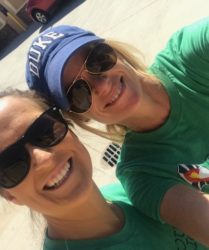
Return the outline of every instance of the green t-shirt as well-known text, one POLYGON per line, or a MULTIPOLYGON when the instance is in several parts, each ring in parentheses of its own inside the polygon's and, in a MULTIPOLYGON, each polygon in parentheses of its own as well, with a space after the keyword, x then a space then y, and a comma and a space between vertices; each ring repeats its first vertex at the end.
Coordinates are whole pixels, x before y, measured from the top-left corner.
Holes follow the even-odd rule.
POLYGON ((46 236, 43 250, 98 250, 162 250, 204 250, 209 249, 201 245, 185 235, 171 226, 156 221, 138 212, 130 203, 121 185, 118 183, 116 184, 112 184, 105 187, 101 190, 105 198, 115 203, 122 208, 125 218, 125 224, 120 231, 110 236, 94 240, 52 240, 46 236))
POLYGON ((127 133, 122 149, 121 155, 117 169, 117 175, 124 187, 130 199, 137 208, 143 213, 155 219, 160 220, 160 205, 163 197, 168 189, 174 185, 181 183, 197 188, 205 192, 209 192, 209 169, 208 165, 209 145, 209 19, 206 18, 202 20, 184 28, 175 33, 168 42, 166 48, 158 54, 149 70, 153 74, 162 82, 170 98, 171 111, 167 120, 160 128, 150 132, 142 133, 132 131, 127 133))

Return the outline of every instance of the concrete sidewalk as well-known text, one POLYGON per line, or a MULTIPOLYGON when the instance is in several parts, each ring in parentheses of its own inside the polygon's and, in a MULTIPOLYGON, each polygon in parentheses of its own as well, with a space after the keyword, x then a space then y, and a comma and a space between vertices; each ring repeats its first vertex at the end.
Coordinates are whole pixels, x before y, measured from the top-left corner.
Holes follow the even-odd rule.
MULTIPOLYGON (((143 52, 147 64, 151 63, 152 60, 158 51, 163 48, 167 40, 172 33, 181 27, 195 21, 208 15, 209 4, 209 0, 140 0, 99 0, 75 1, 70 1, 66 6, 59 11, 49 25, 64 24, 76 25, 93 31, 99 35, 108 38, 118 39, 132 44, 136 46, 143 52)), ((6 203, 0 202, 0 250, 36 250, 41 249, 41 233, 37 230, 33 230, 32 223, 29 218, 30 217, 27 209, 19 207, 11 207, 6 203)), ((28 47, 32 40, 38 33, 44 29, 34 24, 30 28, 27 32, 23 34, 0 55, 0 89, 10 86, 17 87, 22 89, 26 88, 24 77, 25 55, 28 47)), ((101 164, 101 155, 107 145, 108 141, 83 131, 79 130, 78 133, 82 138, 82 140, 92 156, 94 171, 94 179, 99 186, 115 181, 115 168, 108 167, 101 164)))

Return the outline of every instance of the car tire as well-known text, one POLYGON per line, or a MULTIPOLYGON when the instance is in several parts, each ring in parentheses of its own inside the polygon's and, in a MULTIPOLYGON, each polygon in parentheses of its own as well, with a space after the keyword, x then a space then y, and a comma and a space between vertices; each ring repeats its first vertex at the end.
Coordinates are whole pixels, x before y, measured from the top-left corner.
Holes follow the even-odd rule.
POLYGON ((35 21, 40 23, 45 24, 49 21, 49 14, 46 12, 42 10, 38 9, 34 9, 32 12, 32 16, 35 21))

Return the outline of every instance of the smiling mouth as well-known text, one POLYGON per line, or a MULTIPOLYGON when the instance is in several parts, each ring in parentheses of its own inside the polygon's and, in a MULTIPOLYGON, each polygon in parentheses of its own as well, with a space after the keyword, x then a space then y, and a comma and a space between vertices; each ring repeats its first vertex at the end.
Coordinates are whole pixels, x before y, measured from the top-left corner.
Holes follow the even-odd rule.
POLYGON ((59 188, 66 180, 70 174, 72 166, 72 159, 70 159, 60 171, 57 175, 47 182, 48 183, 44 186, 44 190, 53 190, 59 188))
POLYGON ((115 94, 110 101, 110 102, 105 105, 105 108, 110 106, 112 105, 119 99, 123 92, 125 85, 123 77, 120 78, 120 83, 119 87, 116 92, 115 94))

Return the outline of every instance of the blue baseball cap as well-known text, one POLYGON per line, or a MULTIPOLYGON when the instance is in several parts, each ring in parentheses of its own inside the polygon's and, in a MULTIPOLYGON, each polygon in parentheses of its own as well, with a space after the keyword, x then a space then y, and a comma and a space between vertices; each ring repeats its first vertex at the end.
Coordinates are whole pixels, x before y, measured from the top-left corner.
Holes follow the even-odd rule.
POLYGON ((29 49, 27 56, 26 71, 26 81, 30 89, 32 89, 40 93, 48 98, 61 108, 65 110, 70 110, 70 103, 65 94, 62 82, 62 77, 64 69, 65 64, 74 53, 78 49, 84 45, 92 42, 99 41, 103 41, 105 40, 97 36, 93 32, 87 31, 75 26, 62 25, 62 26, 51 27, 42 33, 37 37, 33 40, 32 44, 29 49))

